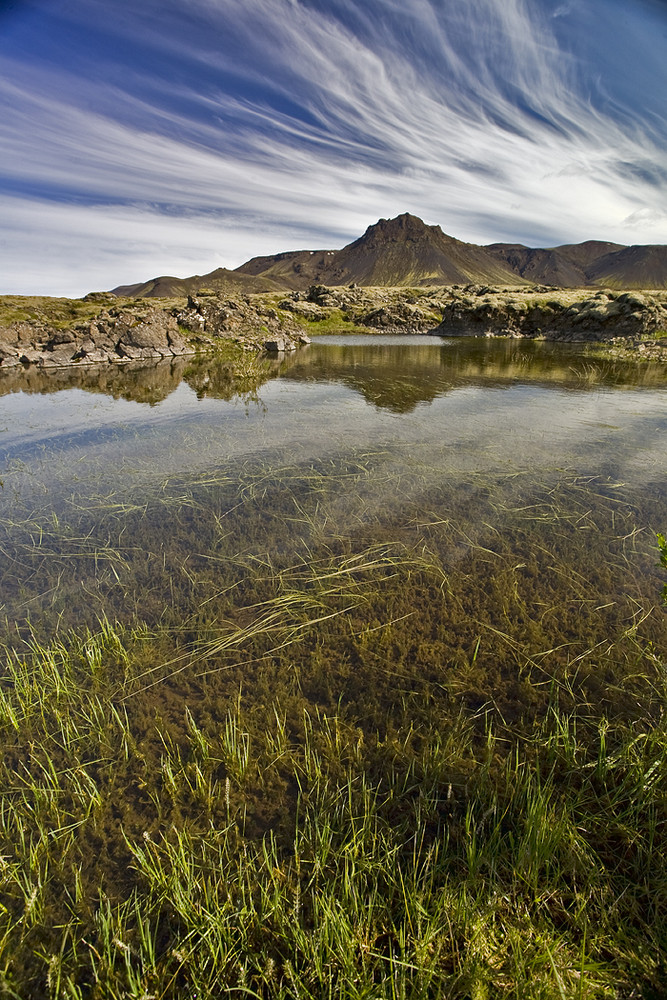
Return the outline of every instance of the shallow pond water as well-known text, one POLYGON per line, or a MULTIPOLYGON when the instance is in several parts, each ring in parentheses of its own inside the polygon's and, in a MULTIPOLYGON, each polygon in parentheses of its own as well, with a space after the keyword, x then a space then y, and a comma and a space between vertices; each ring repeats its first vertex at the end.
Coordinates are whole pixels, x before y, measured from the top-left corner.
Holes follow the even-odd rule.
POLYGON ((667 527, 667 370, 658 364, 620 364, 563 344, 370 337, 322 338, 292 356, 267 363, 257 385, 234 383, 221 363, 203 359, 140 367, 0 373, 0 610, 6 626, 0 689, 3 878, 0 981, 12 996, 218 996, 221 990, 270 997, 297 996, 285 985, 295 969, 312 985, 297 995, 437 996, 532 995, 572 994, 587 996, 665 993, 659 941, 664 940, 664 720, 667 625, 655 533, 667 527), (584 968, 610 985, 583 988, 584 968))
MULTIPOLYGON (((295 480, 311 504, 317 494, 308 472, 327 483, 327 531, 349 533, 355 523, 419 516, 420 496, 432 506, 439 493, 465 517, 469 490, 503 491, 505 505, 569 481, 590 480, 591 506, 602 492, 644 512, 637 526, 650 532, 665 526, 667 459, 667 390, 665 366, 620 364, 588 357, 576 347, 511 341, 447 341, 430 337, 327 337, 267 368, 267 379, 256 391, 239 392, 213 363, 176 363, 136 369, 85 370, 43 375, 32 371, 0 380, 0 510, 6 546, 30 522, 36 557, 48 572, 49 550, 44 532, 67 547, 68 534, 86 538, 89 551, 106 546, 124 550, 143 547, 142 534, 131 538, 131 513, 139 508, 150 521, 154 545, 170 548, 170 512, 196 491, 204 540, 207 502, 228 504, 229 548, 233 554, 237 531, 244 535, 244 552, 254 546, 234 499, 258 489, 290 494, 295 480)), ((273 540, 260 524, 252 524, 259 548, 283 547, 292 536, 297 546, 317 528, 304 521, 302 536, 286 524, 273 540)), ((18 565, 10 576, 40 606, 40 575, 29 560, 24 579, 18 565)), ((54 556, 63 587, 69 583, 64 554, 77 558, 75 542, 54 556)), ((277 508, 266 507, 266 520, 274 531, 277 508)), ((19 615, 10 597, 7 610, 19 615)))
MULTIPOLYGON (((667 391, 664 365, 628 365, 584 354, 577 346, 509 341, 467 341, 422 337, 327 337, 290 356, 267 365, 263 384, 240 392, 220 367, 206 359, 144 368, 13 374, 0 381, 0 538, 3 553, 0 599, 9 634, 24 621, 47 632, 109 617, 187 632, 191 646, 217 631, 264 619, 268 602, 287 600, 284 625, 298 630, 304 662, 313 658, 305 633, 323 635, 329 627, 313 623, 336 621, 324 672, 340 661, 341 628, 358 635, 367 622, 396 636, 392 659, 430 676, 435 664, 467 662, 479 642, 503 675, 547 652, 558 669, 644 616, 655 642, 664 631, 654 534, 667 526, 667 391), (328 579, 346 587, 327 591, 328 579)), ((229 664, 266 659, 275 635, 261 631, 225 647, 229 664)), ((482 702, 498 678, 458 684, 482 702)), ((215 642, 199 656, 219 664, 221 652, 215 642)), ((331 683, 330 696, 344 694, 348 681, 331 683)))
POLYGON ((659 477, 664 460, 666 365, 626 364, 587 357, 576 346, 508 341, 447 341, 430 337, 327 337, 267 368, 267 380, 255 392, 240 392, 213 364, 178 362, 133 369, 122 366, 46 373, 0 373, 0 455, 5 501, 15 490, 28 494, 49 488, 54 505, 71 490, 85 495, 110 482, 121 495, 139 480, 146 484, 257 456, 277 466, 371 446, 412 452, 415 446, 447 470, 450 462, 479 470, 571 466, 587 473, 624 474, 626 464, 643 469, 642 481, 653 467, 659 477))

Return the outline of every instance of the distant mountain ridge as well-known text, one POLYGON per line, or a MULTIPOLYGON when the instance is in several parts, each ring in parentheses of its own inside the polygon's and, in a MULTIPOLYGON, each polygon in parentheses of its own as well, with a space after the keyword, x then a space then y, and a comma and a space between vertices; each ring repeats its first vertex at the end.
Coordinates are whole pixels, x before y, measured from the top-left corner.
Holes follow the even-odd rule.
POLYGON ((629 246, 595 240, 549 248, 532 248, 519 244, 496 243, 484 246, 464 242, 445 234, 439 226, 426 224, 416 216, 405 213, 392 219, 381 219, 356 240, 339 250, 300 250, 255 257, 233 270, 219 268, 209 274, 182 279, 164 276, 146 282, 116 287, 113 291, 117 295, 150 297, 181 296, 202 290, 255 292, 307 289, 311 284, 379 286, 424 286, 478 283, 514 285, 539 284, 561 287, 667 288, 667 245, 629 246))

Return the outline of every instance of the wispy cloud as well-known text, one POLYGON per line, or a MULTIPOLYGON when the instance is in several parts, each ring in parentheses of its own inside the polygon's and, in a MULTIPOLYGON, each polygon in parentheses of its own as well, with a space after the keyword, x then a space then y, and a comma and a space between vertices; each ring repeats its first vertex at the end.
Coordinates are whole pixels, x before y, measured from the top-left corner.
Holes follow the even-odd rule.
MULTIPOLYGON (((521 0, 450 0, 445 13, 435 0, 335 0, 325 4, 317 0, 146 0, 133 14, 113 0, 75 0, 69 6, 69 32, 97 31, 102 48, 63 69, 58 60, 9 54, 0 83, 0 142, 4 150, 5 230, 0 252, 4 290, 40 290, 80 292, 165 272, 187 273, 238 264, 251 254, 298 246, 339 246, 381 216, 409 210, 465 239, 484 242, 507 239, 546 244, 594 237, 629 242, 660 242, 664 237, 665 198, 657 182, 667 169, 665 118, 624 105, 622 95, 601 97, 593 67, 555 29, 577 15, 562 5, 521 0)), ((594 0, 599 9, 613 0, 594 0)))

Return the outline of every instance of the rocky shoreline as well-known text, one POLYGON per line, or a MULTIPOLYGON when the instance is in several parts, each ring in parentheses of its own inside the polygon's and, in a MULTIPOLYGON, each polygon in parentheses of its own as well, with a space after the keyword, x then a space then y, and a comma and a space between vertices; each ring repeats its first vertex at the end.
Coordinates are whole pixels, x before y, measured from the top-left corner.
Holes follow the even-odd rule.
POLYGON ((527 289, 505 289, 472 285, 430 289, 335 287, 315 285, 306 291, 244 295, 206 295, 170 300, 120 299, 109 293, 94 293, 81 300, 33 300, 17 297, 0 299, 0 370, 33 365, 45 369, 172 358, 199 353, 215 353, 231 343, 237 352, 289 353, 320 332, 359 332, 426 334, 448 337, 511 337, 604 344, 617 355, 667 360, 667 292, 626 292, 561 289, 539 286, 527 289))
POLYGON ((77 325, 64 329, 51 326, 47 323, 24 321, 0 329, 0 368, 10 368, 25 365, 37 365, 43 368, 59 368, 77 364, 94 364, 114 362, 144 361, 181 356, 194 353, 194 349, 181 334, 175 317, 164 310, 152 308, 139 317, 133 312, 121 310, 116 313, 105 311, 87 325, 77 325))
POLYGON ((643 343, 646 350, 649 341, 659 347, 659 339, 652 341, 657 333, 667 334, 667 294, 660 293, 600 291, 588 296, 574 296, 565 292, 555 295, 552 289, 540 288, 531 292, 501 291, 483 287, 465 290, 464 294, 455 296, 444 308, 441 323, 431 332, 444 336, 504 336, 572 342, 594 342, 612 344, 643 343))

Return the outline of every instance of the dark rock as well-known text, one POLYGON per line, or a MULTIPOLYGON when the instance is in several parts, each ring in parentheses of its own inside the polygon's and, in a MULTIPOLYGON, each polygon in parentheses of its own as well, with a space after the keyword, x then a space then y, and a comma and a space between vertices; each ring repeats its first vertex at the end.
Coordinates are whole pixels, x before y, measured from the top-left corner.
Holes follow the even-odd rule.
POLYGON ((53 345, 65 345, 75 343, 76 339, 75 333, 71 330, 60 330, 54 332, 49 339, 49 348, 53 345))
POLYGON ((142 321, 129 325, 125 316, 117 323, 117 329, 120 333, 116 349, 121 356, 137 359, 144 359, 166 357, 186 353, 189 349, 178 329, 178 325, 175 317, 163 311, 155 309, 149 312, 142 321))
POLYGON ((25 364, 38 363, 42 357, 42 352, 33 348, 26 348, 20 352, 20 359, 21 363, 25 364))
POLYGON ((3 368, 14 367, 22 364, 21 363, 19 353, 16 348, 8 344, 0 342, 0 364, 3 368))
POLYGON ((392 304, 383 305, 364 314, 357 320, 361 325, 389 331, 408 332, 420 332, 429 330, 433 324, 432 315, 406 302, 399 301, 392 304))
POLYGON ((293 341, 286 337, 278 337, 271 340, 266 340, 263 345, 264 349, 268 352, 273 353, 277 353, 290 352, 296 350, 296 345, 293 341))
POLYGON ((306 301, 318 304, 321 297, 329 294, 329 289, 326 285, 313 284, 308 289, 306 295, 306 301))
POLYGON ((297 315, 300 315, 307 319, 317 321, 325 319, 329 314, 325 309, 312 302, 284 300, 280 304, 281 307, 297 315))
POLYGON ((445 306, 441 324, 431 332, 446 336, 508 336, 539 337, 555 340, 610 340, 614 337, 647 337, 657 330, 667 328, 667 305, 659 295, 622 294, 617 297, 602 291, 573 302, 561 302, 552 297, 543 301, 531 299, 532 292, 495 293, 476 305, 472 299, 455 298, 445 306))
POLYGON ((65 348, 58 350, 51 350, 47 352, 43 352, 38 362, 41 367, 66 367, 72 364, 75 352, 71 347, 69 349, 65 348))

